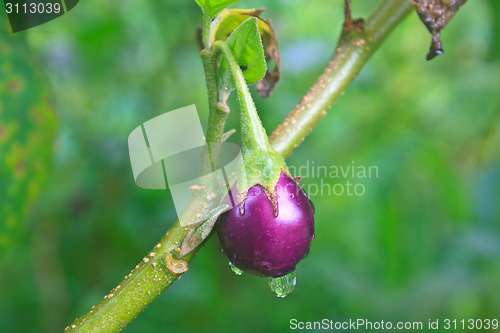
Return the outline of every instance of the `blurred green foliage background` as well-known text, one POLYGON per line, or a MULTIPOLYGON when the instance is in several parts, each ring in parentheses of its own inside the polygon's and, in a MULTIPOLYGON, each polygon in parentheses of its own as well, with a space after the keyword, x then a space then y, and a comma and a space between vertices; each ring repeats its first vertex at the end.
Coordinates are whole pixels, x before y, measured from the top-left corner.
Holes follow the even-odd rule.
MULTIPOLYGON (((274 298, 264 279, 245 275, 237 277, 229 269, 226 257, 218 251, 218 240, 213 236, 190 265, 190 271, 129 325, 125 332, 288 332, 290 318, 302 321, 365 319, 376 321, 426 321, 430 319, 500 318, 500 3, 495 0, 477 0, 468 2, 442 33, 445 54, 428 63, 425 59, 431 37, 414 12, 404 21, 383 45, 321 123, 289 159, 289 165, 297 168, 307 163, 326 166, 377 165, 379 178, 350 180, 366 187, 365 196, 314 195, 317 234, 308 257, 298 265, 296 290, 286 299, 274 298)), ((86 0, 61 18, 17 35, 27 38, 33 62, 46 76, 41 85, 50 88, 58 125, 47 179, 37 199, 0 260, 0 332, 57 332, 91 308, 134 267, 177 218, 168 191, 143 190, 135 185, 129 162, 127 136, 137 125, 159 114, 195 103, 205 126, 207 117, 206 91, 195 31, 201 22, 201 13, 194 1, 86 0)), ((343 22, 342 1, 317 0, 275 1, 240 1, 240 8, 269 7, 264 16, 271 19, 277 33, 282 60, 282 80, 269 100, 261 100, 253 90, 259 112, 269 135, 299 100, 330 59, 343 22)), ((353 16, 366 16, 377 2, 353 0, 353 16)), ((239 128, 235 103, 226 128, 239 128)), ((36 131, 19 114, 18 128, 36 131)), ((303 178, 303 185, 321 184, 320 178, 303 178)), ((327 184, 346 183, 344 178, 323 179, 327 184)), ((9 60, 3 51, 0 59, 6 64, 9 60)), ((3 90, 1 104, 10 97, 3 90)), ((5 183, 0 183, 0 195, 4 195, 5 183)))

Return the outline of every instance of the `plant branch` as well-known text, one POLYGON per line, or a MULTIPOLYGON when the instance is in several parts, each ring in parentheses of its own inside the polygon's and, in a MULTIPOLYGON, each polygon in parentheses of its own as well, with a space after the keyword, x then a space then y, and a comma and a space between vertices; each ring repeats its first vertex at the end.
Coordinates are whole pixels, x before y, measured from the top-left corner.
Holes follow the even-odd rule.
MULTIPOLYGON (((407 0, 383 0, 366 21, 364 31, 350 30, 343 30, 334 56, 321 76, 297 106, 270 137, 271 144, 282 156, 287 157, 310 132, 326 113, 330 106, 342 93, 359 72, 368 59, 390 33, 411 10, 411 3, 407 0)), ((69 326, 67 330, 78 332, 115 332, 123 328, 174 282, 179 279, 182 273, 177 273, 165 259, 168 254, 180 264, 187 264, 196 253, 199 247, 179 259, 180 246, 193 228, 183 227, 177 221, 160 241, 123 280, 120 284, 116 287, 96 306, 69 326)), ((202 57, 206 72, 210 111, 209 126, 207 133, 207 142, 220 142, 226 115, 217 106, 217 85, 216 81, 215 52, 208 50, 202 57)), ((191 214, 202 208, 202 200, 195 199, 189 209, 191 214)), ((209 21, 204 17, 203 30, 209 29, 209 21)))
POLYGON ((211 18, 208 14, 203 11, 202 26, 202 39, 204 46, 206 49, 210 49, 210 30, 211 18))
POLYGON ((325 115, 332 105, 342 94, 346 88, 355 78, 370 57, 392 31, 412 10, 412 6, 409 0, 382 0, 366 21, 362 31, 355 29, 344 29, 339 39, 335 53, 322 74, 299 103, 271 135, 269 139, 273 148, 286 159, 325 115))
POLYGON ((218 163, 219 149, 219 144, 211 145, 211 143, 218 143, 222 141, 222 137, 226 120, 229 113, 227 108, 219 106, 218 102, 217 67, 217 51, 205 49, 200 54, 203 62, 206 79, 207 90, 209 106, 209 115, 207 131, 206 135, 207 149, 204 150, 202 159, 203 163, 201 167, 200 175, 204 175, 214 171, 215 167, 218 163))

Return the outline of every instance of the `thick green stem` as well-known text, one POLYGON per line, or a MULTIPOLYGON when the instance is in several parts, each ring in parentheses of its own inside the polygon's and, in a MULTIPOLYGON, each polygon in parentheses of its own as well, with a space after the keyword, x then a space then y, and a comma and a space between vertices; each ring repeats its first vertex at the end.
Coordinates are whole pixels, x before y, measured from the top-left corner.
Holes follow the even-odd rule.
POLYGON ((239 66, 231 50, 226 42, 220 41, 214 43, 214 46, 221 50, 228 62, 237 94, 238 101, 240 109, 241 125, 241 132, 243 153, 247 150, 261 150, 266 151, 270 149, 268 138, 258 115, 254 102, 252 98, 242 71, 239 66))
MULTIPOLYGON (((289 156, 293 150, 315 126, 334 102, 359 72, 364 64, 375 50, 399 23, 411 10, 410 0, 382 0, 366 22, 363 34, 356 31, 343 31, 336 53, 319 79, 293 111, 275 131, 271 137, 271 145, 283 156, 289 156)), ((114 332, 123 328, 180 276, 169 271, 164 260, 167 253, 176 254, 177 250, 192 229, 180 226, 177 221, 148 255, 141 260, 134 270, 96 306, 86 314, 76 320, 68 329, 77 332, 114 332)), ((215 73, 213 65, 205 66, 210 100, 214 81, 209 76, 215 73)), ((212 124, 217 124, 217 130, 213 130, 213 138, 220 137, 221 126, 217 116, 212 116, 212 124)), ((181 258, 188 263, 198 250, 196 249, 181 258)), ((199 208, 193 205, 192 210, 199 208)), ((208 25, 204 21, 204 29, 208 25)))
POLYGON ((202 160, 203 162, 200 174, 204 175, 214 171, 218 163, 219 149, 220 148, 218 144, 214 145, 210 143, 220 143, 228 113, 227 109, 218 106, 217 66, 217 53, 216 51, 204 49, 201 53, 201 57, 203 62, 206 79, 209 107, 209 115, 207 131, 206 135, 207 149, 204 150, 202 160))
POLYGON ((242 147, 242 156, 244 164, 245 173, 239 177, 238 188, 240 194, 244 195, 250 187, 259 184, 267 188, 270 193, 274 192, 275 185, 279 179, 282 170, 288 170, 283 158, 271 148, 267 135, 258 115, 254 102, 252 98, 242 71, 229 46, 225 41, 218 41, 214 43, 214 48, 220 49, 228 63, 235 88, 239 105, 241 129, 242 147))
MULTIPOLYGON (((70 331, 83 332, 116 332, 123 328, 132 320, 149 304, 171 285, 175 281, 180 278, 181 274, 175 274, 169 271, 165 264, 165 257, 167 253, 175 253, 181 239, 185 239, 188 228, 182 228, 177 221, 159 242, 124 279, 120 284, 110 291, 98 305, 93 307, 88 313, 78 319, 65 329, 70 331)), ((195 251, 182 258, 187 262, 191 259, 195 251)))
POLYGON ((340 97, 346 88, 358 74, 370 57, 392 31, 412 10, 411 2, 407 0, 386 0, 381 2, 365 22, 363 31, 359 31, 355 29, 344 30, 341 35, 334 55, 321 75, 305 96, 271 135, 269 140, 273 148, 286 159, 291 153, 304 139, 324 116, 333 103, 340 97))

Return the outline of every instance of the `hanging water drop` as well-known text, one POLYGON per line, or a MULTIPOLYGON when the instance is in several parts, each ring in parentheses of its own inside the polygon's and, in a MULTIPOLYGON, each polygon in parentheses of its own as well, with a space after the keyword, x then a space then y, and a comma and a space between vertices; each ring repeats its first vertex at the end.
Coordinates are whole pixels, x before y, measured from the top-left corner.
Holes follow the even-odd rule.
POLYGON ((222 245, 219 245, 219 250, 221 253, 225 253, 224 252, 222 245))
POLYGON ((296 275, 295 271, 283 276, 275 278, 269 278, 269 285, 271 289, 277 297, 284 298, 290 294, 294 290, 296 283, 296 275))
POLYGON ((239 276, 242 275, 243 271, 230 262, 229 261, 229 265, 231 269, 235 274, 239 276))

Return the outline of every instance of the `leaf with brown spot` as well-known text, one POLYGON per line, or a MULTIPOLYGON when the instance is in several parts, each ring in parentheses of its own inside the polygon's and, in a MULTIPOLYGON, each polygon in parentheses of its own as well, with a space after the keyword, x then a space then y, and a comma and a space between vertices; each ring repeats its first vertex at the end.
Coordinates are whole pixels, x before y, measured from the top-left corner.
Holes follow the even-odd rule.
POLYGON ((461 7, 468 0, 412 0, 412 3, 422 21, 432 35, 432 39, 430 49, 426 59, 430 60, 444 52, 440 38, 440 33, 461 7))
POLYGON ((49 102, 49 91, 47 81, 40 70, 39 65, 34 60, 27 43, 25 34, 14 34, 7 30, 6 17, 0 17, 0 49, 2 53, 0 60, 0 238, 0 258, 6 258, 7 252, 13 248, 27 230, 27 220, 30 216, 30 212, 36 199, 42 191, 51 168, 53 143, 55 139, 56 127, 55 114, 49 102))
POLYGON ((266 61, 268 64, 266 74, 257 84, 257 90, 260 96, 264 98, 270 97, 274 89, 278 83, 281 77, 280 70, 280 56, 278 48, 278 41, 274 29, 272 28, 270 20, 265 20, 259 15, 267 9, 263 8, 257 8, 255 9, 226 9, 219 13, 212 23, 211 34, 210 38, 212 43, 218 40, 226 40, 233 31, 243 22, 250 17, 256 17, 262 40, 266 61), (270 70, 270 63, 274 61, 274 69, 270 70))

